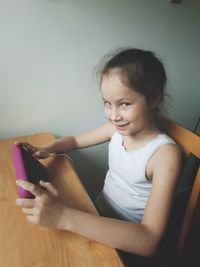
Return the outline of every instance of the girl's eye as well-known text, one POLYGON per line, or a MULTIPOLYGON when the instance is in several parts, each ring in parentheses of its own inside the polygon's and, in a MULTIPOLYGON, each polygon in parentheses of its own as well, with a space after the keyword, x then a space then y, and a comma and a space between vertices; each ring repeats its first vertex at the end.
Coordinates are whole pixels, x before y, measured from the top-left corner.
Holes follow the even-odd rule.
POLYGON ((121 103, 122 108, 123 107, 127 107, 130 106, 130 103, 126 102, 125 102, 121 103))
POLYGON ((112 106, 111 105, 109 102, 105 101, 104 102, 104 106, 108 107, 112 106))

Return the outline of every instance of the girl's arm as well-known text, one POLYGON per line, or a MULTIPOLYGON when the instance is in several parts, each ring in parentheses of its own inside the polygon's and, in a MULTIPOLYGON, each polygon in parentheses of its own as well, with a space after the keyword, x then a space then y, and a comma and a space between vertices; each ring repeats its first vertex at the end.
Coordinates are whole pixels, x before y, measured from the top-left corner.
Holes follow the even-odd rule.
MULTIPOLYGON (((73 209, 67 207, 60 203, 52 194, 41 191, 41 189, 29 183, 21 182, 20 186, 24 187, 36 196, 36 200, 19 200, 18 205, 23 206, 23 212, 27 215, 27 219, 33 223, 44 225, 44 226, 67 230, 97 241, 115 248, 140 255, 149 256, 153 254, 159 243, 166 227, 173 198, 179 174, 181 157, 179 151, 175 145, 165 145, 152 157, 150 164, 150 171, 152 171, 153 187, 147 204, 144 213, 143 219, 140 224, 114 219, 102 217, 73 209)), ((53 193, 52 188, 49 187, 48 183, 43 183, 43 185, 48 191, 53 193)))
POLYGON ((46 145, 50 151, 51 153, 62 152, 70 151, 72 150, 84 148, 96 145, 110 140, 115 130, 113 125, 109 122, 94 130, 75 136, 70 136, 62 137, 53 142, 46 145))
POLYGON ((96 145, 110 140, 112 136, 115 131, 114 126, 109 122, 98 128, 92 131, 75 136, 68 136, 62 137, 56 140, 46 144, 40 147, 36 147, 24 142, 20 144, 32 152, 33 156, 39 158, 47 158, 50 154, 59 153, 63 153, 77 149, 79 149, 96 145))

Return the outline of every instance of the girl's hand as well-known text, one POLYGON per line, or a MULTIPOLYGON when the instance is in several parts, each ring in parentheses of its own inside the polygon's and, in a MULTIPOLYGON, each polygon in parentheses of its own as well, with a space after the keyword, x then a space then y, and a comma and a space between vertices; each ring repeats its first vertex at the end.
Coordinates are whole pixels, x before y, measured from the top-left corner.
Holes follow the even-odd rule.
POLYGON ((18 143, 18 145, 23 147, 31 152, 34 158, 41 159, 45 159, 49 157, 51 153, 50 152, 48 148, 49 147, 42 146, 44 147, 37 147, 25 142, 16 142, 17 145, 18 143))
POLYGON ((50 182, 46 182, 40 181, 40 184, 45 190, 27 181, 17 180, 16 182, 18 186, 22 187, 27 190, 31 192, 35 197, 35 199, 28 199, 16 198, 16 204, 22 207, 22 213, 26 214, 27 220, 35 224, 39 224, 43 226, 60 229, 64 229, 65 221, 66 220, 65 215, 66 208, 58 196, 58 191, 50 182))

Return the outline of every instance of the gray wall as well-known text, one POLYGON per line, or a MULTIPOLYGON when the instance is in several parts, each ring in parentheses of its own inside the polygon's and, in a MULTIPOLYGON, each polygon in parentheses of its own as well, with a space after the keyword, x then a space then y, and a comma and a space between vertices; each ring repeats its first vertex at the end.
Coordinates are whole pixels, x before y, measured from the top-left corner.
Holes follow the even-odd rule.
MULTIPOLYGON (((200 0, 183 0, 180 5, 172 4, 167 0, 35 0, 0 0, 0 135, 1 139, 19 135, 24 135, 39 132, 48 131, 58 136, 79 133, 100 125, 105 121, 98 85, 92 75, 93 69, 104 54, 118 47, 131 46, 152 50, 159 56, 164 63, 168 74, 168 91, 171 96, 171 101, 169 105, 169 113, 170 117, 192 130, 200 113, 199 67, 200 57, 200 37, 199 33, 200 23, 200 0)), ((106 144, 97 147, 72 153, 78 172, 87 186, 92 198, 101 185, 107 166, 106 144)))

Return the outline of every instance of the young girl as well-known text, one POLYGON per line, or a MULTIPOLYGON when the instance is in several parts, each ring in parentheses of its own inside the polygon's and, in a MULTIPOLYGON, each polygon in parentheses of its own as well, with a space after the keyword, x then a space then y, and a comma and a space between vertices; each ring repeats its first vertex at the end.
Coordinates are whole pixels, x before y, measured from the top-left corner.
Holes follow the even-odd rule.
POLYGON ((94 215, 70 208, 60 202, 57 190, 52 184, 40 181, 40 185, 48 191, 27 182, 22 181, 16 182, 19 186, 23 187, 35 195, 36 199, 17 199, 17 204, 23 207, 22 210, 30 222, 48 227, 67 230, 97 241, 117 249, 139 255, 149 256, 154 253, 165 231, 178 179, 181 159, 180 152, 175 142, 162 131, 162 118, 160 114, 160 109, 164 96, 164 91, 166 80, 165 70, 161 62, 156 58, 152 52, 135 49, 128 49, 120 52, 108 61, 101 73, 100 82, 105 114, 109 122, 95 130, 76 136, 64 137, 38 148, 26 143, 20 144, 28 148, 36 158, 46 158, 53 153, 60 153, 92 146, 109 141, 109 169, 107 173, 103 189, 96 202, 97 208, 102 216, 94 215))

